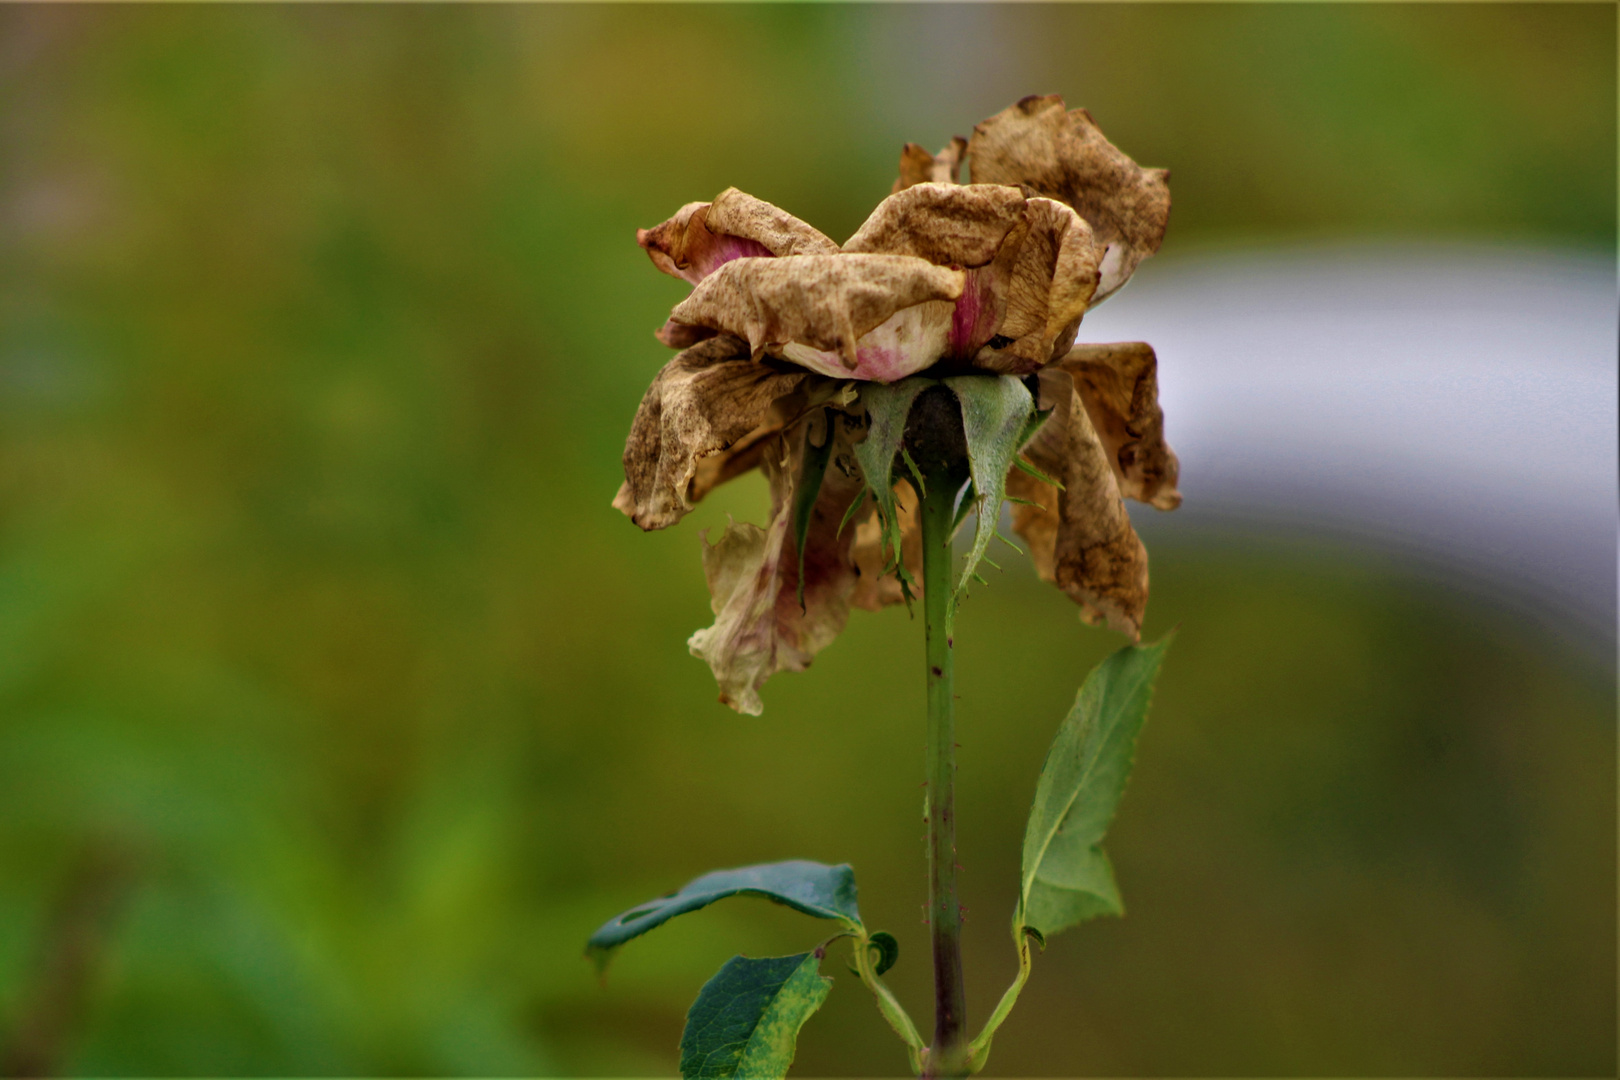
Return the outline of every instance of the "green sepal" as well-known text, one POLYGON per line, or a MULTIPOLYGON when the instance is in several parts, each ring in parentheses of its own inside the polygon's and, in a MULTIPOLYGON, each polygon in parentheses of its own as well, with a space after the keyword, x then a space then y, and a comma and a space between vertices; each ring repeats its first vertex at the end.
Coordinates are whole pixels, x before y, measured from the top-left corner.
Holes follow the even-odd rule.
POLYGON ((599 970, 605 969, 615 949, 679 915, 701 909, 723 898, 740 895, 759 896, 814 917, 838 920, 851 930, 861 931, 854 874, 848 863, 832 866, 802 859, 711 872, 691 881, 677 891, 626 911, 605 923, 588 939, 586 955, 595 961, 599 970))
POLYGON ((1018 443, 1020 448, 1028 444, 1043 427, 1052 414, 1054 410, 1049 408, 1044 410, 1037 409, 1031 415, 1019 437, 1018 443))
POLYGON ((1024 441, 1023 434, 1035 412, 1034 403, 1027 387, 1015 376, 953 376, 942 381, 955 393, 960 403, 977 515, 974 540, 954 591, 958 599, 964 592, 996 531, 1008 471, 1024 441))
POLYGON ((893 967, 899 957, 899 945, 897 939, 891 934, 885 931, 875 931, 868 936, 868 946, 877 949, 879 955, 874 969, 876 974, 881 976, 893 967))
POLYGON ((823 1004, 833 981, 819 973, 821 950, 786 957, 753 959, 738 955, 729 960, 703 988, 689 1010, 680 1045, 680 1071, 684 1080, 718 1080, 724 1078, 776 1080, 785 1076, 795 1054, 797 1034, 808 1018, 823 1004))
POLYGON ((1150 704, 1154 682, 1173 634, 1153 645, 1124 647, 1103 661, 1087 677, 1051 745, 1038 782, 1024 840, 1020 898, 1014 924, 1043 943, 1052 934, 1099 915, 1123 915, 1123 905, 1111 865, 1101 844, 1124 790, 1132 764, 1136 740, 1150 704))
POLYGON ((954 538, 963 523, 975 507, 977 495, 976 490, 971 480, 969 480, 954 514, 951 531, 951 536, 954 538))
POLYGON ((1012 462, 1013 466, 1040 481, 1053 487, 1060 491, 1065 490, 1062 483, 1042 472, 1021 456, 1016 456, 1012 462))
POLYGON ((834 441, 830 418, 823 410, 825 432, 822 446, 817 447, 811 438, 812 432, 806 432, 803 464, 794 495, 794 534, 798 560, 797 602, 804 611, 804 570, 806 539, 813 512, 831 456, 834 441))
POLYGON ((854 448, 856 457, 862 469, 867 487, 876 501, 885 549, 891 552, 889 564, 883 572, 896 569, 909 603, 911 578, 904 564, 901 533, 893 487, 894 460, 902 448, 906 422, 916 397, 936 381, 918 376, 892 384, 866 383, 860 387, 860 400, 867 413, 869 423, 866 435, 854 448))
POLYGON ((850 503, 841 519, 838 529, 835 535, 841 537, 842 531, 863 505, 869 493, 863 488, 850 503))
POLYGON ((917 492, 920 498, 925 498, 927 493, 925 480, 919 468, 906 447, 902 444, 900 453, 906 465, 917 492))

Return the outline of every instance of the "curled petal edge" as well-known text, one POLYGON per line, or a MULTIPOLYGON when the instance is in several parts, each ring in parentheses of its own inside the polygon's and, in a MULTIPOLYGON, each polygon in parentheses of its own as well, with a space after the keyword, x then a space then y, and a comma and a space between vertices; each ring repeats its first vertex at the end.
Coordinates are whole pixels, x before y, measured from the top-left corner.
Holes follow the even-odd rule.
POLYGON ((1151 346, 1141 342, 1075 345, 1056 365, 1070 375, 1107 455, 1123 495, 1163 510, 1174 510, 1183 500, 1177 488, 1180 462, 1164 438, 1164 416, 1158 400, 1155 353, 1151 346))
POLYGON ((837 355, 848 378, 860 368, 859 339, 907 308, 933 301, 953 301, 963 293, 964 272, 910 256, 877 254, 841 254, 837 255, 735 259, 704 279, 671 314, 672 323, 709 328, 745 339, 756 358, 767 348, 796 344, 837 355))
POLYGON ((637 242, 661 271, 696 285, 720 267, 737 258, 833 253, 839 249, 831 239, 791 214, 735 188, 729 188, 709 203, 686 203, 674 216, 652 229, 637 229, 637 242))

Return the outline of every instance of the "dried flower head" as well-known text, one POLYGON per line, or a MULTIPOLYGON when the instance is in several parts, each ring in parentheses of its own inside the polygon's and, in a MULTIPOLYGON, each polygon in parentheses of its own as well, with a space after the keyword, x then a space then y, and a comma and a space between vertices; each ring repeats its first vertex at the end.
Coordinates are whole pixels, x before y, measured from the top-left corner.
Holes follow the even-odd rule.
POLYGON ((1074 345, 1083 313, 1119 288, 1161 242, 1170 205, 1165 170, 1142 169, 1105 139, 1088 114, 1053 96, 1025 98, 935 155, 908 143, 893 191, 843 246, 778 208, 735 189, 683 207, 669 220, 636 236, 657 267, 694 285, 656 336, 681 352, 655 377, 636 414, 624 454, 625 481, 613 504, 648 531, 673 525, 713 487, 754 467, 765 471, 773 497, 768 527, 733 523, 703 554, 716 622, 688 643, 714 670, 724 702, 746 713, 760 712, 759 687, 776 670, 800 670, 843 629, 851 605, 873 609, 901 601, 922 560, 914 491, 889 473, 910 405, 927 379, 944 379, 964 402, 982 392, 991 405, 963 408, 964 423, 1000 416, 1001 435, 981 423, 983 440, 1003 439, 1007 452, 977 457, 971 490, 980 515, 974 561, 994 529, 1003 493, 1017 501, 1012 519, 1041 575, 1077 600, 1086 618, 1137 637, 1147 596, 1147 557, 1121 502, 1123 495, 1169 510, 1178 504, 1176 459, 1164 440, 1153 349, 1144 344, 1074 345), (964 155, 971 182, 957 182, 964 155))

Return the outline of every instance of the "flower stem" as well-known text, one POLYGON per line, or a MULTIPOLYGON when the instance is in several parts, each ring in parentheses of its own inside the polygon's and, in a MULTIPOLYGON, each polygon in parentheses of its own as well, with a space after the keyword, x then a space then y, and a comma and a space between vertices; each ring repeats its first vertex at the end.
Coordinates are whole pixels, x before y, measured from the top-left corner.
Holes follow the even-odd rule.
POLYGON ((924 467, 925 492, 921 496, 924 607, 926 630, 927 696, 927 741, 926 746, 929 895, 928 918, 931 931, 935 990, 935 1029, 933 1043, 925 1058, 925 1078, 961 1077, 968 1074, 964 990, 960 945, 962 917, 957 894, 954 792, 955 754, 953 676, 953 645, 949 629, 953 584, 950 546, 956 493, 961 483, 952 483, 954 469, 924 467))

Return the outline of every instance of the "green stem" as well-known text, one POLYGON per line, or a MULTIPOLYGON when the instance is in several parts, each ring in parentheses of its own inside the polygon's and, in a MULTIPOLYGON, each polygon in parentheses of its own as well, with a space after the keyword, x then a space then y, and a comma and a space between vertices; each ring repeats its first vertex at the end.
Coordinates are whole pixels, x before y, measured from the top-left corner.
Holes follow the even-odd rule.
POLYGON ((910 1017, 875 970, 869 944, 864 934, 855 942, 854 959, 858 976, 874 995, 880 1013, 906 1045, 913 1073, 921 1072, 921 1057, 926 1048, 910 1017))
POLYGON ((957 892, 954 792, 955 756, 953 673, 953 646, 949 629, 953 587, 950 545, 957 487, 948 467, 928 468, 923 478, 927 489, 921 496, 924 607, 926 630, 927 698, 927 799, 929 894, 928 916, 932 939, 935 992, 935 1029, 933 1043, 926 1056, 924 1076, 932 1078, 967 1076, 968 1052, 965 1035, 965 1003, 960 944, 962 918, 957 892))
POLYGON ((976 1073, 982 1069, 987 1061, 993 1036, 1012 1010, 1031 972, 1031 958, 1030 939, 1022 924, 1022 909, 1015 916, 1013 929, 1019 960, 1019 970, 1014 982, 1005 992, 982 1031, 971 1043, 969 1053, 972 1072, 976 1073))

